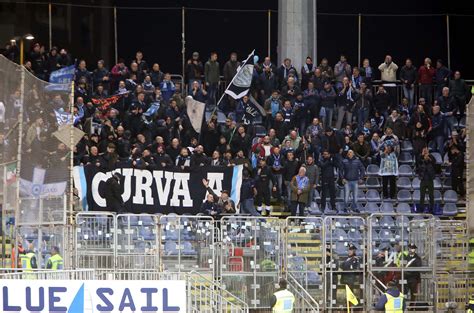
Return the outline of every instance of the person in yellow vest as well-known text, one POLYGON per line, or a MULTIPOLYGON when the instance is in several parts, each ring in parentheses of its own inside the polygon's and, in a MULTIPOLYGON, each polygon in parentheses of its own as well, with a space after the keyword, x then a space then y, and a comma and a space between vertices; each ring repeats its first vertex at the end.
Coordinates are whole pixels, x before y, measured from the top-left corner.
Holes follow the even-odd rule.
POLYGON ((474 313, 474 294, 472 294, 469 299, 469 301, 467 305, 466 306, 467 313, 474 313))
POLYGON ((20 255, 21 264, 22 266, 23 272, 30 273, 34 271, 34 270, 38 268, 37 264, 36 255, 34 251, 34 247, 33 243, 29 243, 28 245, 28 249, 25 253, 20 255))
POLYGON ((390 281, 387 285, 387 291, 380 297, 378 302, 375 306, 375 310, 382 311, 388 313, 403 313, 406 309, 406 303, 403 294, 399 290, 396 281, 390 281))
POLYGON ((56 246, 54 246, 51 250, 51 256, 48 261, 47 264, 47 269, 56 270, 62 270, 63 268, 63 259, 59 253, 59 248, 56 246))
POLYGON ((287 281, 283 278, 279 280, 279 288, 273 295, 271 299, 271 307, 273 313, 293 313, 293 308, 295 297, 291 292, 287 290, 287 281))

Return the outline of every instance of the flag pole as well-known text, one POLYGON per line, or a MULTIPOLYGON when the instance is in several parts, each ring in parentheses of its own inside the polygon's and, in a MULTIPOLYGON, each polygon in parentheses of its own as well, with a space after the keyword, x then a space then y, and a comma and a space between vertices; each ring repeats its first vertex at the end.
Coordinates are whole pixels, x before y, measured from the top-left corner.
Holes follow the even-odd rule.
MULTIPOLYGON (((217 102, 215 107, 212 113, 211 112, 211 116, 214 115, 215 111, 217 110, 218 106, 224 97, 229 87, 233 82, 235 78, 238 74, 243 68, 242 65, 239 70, 234 76, 231 81, 227 84, 227 86, 225 90, 221 96, 218 102, 217 102)), ((246 65, 249 58, 250 55, 255 53, 255 48, 248 56, 246 60, 246 65)))

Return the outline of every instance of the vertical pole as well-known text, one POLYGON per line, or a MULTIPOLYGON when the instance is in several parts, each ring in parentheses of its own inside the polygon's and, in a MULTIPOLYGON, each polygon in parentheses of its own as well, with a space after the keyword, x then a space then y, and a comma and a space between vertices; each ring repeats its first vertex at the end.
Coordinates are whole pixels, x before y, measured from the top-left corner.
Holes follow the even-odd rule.
POLYGON ((118 40, 117 21, 117 9, 115 5, 113 9, 114 19, 114 48, 115 60, 115 64, 119 63, 118 62, 118 40))
MULTIPOLYGON (((20 86, 20 104, 21 102, 18 118, 18 137, 17 156, 16 179, 16 187, 15 216, 15 221, 14 234, 11 240, 15 242, 15 249, 11 252, 15 254, 15 262, 18 262, 19 255, 18 250, 18 234, 19 234, 17 226, 20 220, 21 201, 20 196, 20 180, 22 152, 23 126, 24 103, 25 81, 25 68, 22 66, 20 66, 21 75, 20 86)), ((23 60, 22 50, 23 52, 23 38, 21 38, 21 64, 23 60)), ((16 267, 16 264, 12 264, 12 266, 16 267)))
MULTIPOLYGON (((20 65, 23 66, 24 62, 24 41, 23 36, 20 40, 20 65)), ((23 76, 23 71, 22 74, 23 76)), ((24 87, 23 85, 22 88, 24 87)))
POLYGON ((185 89, 185 83, 184 79, 185 75, 185 57, 186 59, 185 52, 185 7, 182 7, 182 50, 182 80, 183 78, 182 85, 182 91, 186 90, 185 89))
POLYGON ((69 172, 70 176, 69 201, 69 209, 70 225, 74 224, 73 223, 74 200, 73 193, 74 195, 74 185, 73 187, 74 181, 73 177, 74 157, 74 118, 73 114, 74 102, 74 81, 72 81, 71 84, 70 104, 69 102, 70 108, 71 119, 70 130, 70 167, 69 172))
POLYGON ((267 29, 268 27, 267 34, 267 56, 270 57, 271 55, 271 10, 268 10, 267 17, 267 29))
POLYGON ((52 48, 52 5, 51 1, 48 5, 48 9, 49 21, 48 25, 49 27, 49 50, 53 49, 52 48))
POLYGON ((314 64, 318 65, 317 46, 317 0, 313 0, 313 34, 314 38, 313 43, 313 50, 314 64))
POLYGON ((447 52, 448 64, 448 68, 451 68, 451 61, 450 44, 450 26, 449 15, 446 15, 446 21, 447 39, 447 52))
POLYGON ((361 64, 361 32, 362 16, 360 13, 358 16, 358 61, 357 61, 359 68, 361 64))

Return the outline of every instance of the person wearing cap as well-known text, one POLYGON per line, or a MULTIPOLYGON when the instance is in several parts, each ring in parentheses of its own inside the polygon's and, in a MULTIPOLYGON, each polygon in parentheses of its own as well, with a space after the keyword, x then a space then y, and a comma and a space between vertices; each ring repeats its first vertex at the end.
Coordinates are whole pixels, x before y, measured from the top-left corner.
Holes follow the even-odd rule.
POLYGON ((46 267, 47 269, 56 270, 62 270, 64 266, 63 258, 62 258, 60 254, 59 247, 55 246, 51 248, 51 256, 48 260, 46 267))
POLYGON ((387 285, 387 289, 385 293, 380 297, 377 303, 374 308, 376 310, 385 312, 396 313, 403 313, 406 309, 406 302, 403 294, 399 290, 396 281, 390 281, 387 285))
POLYGON ((358 289, 359 279, 362 274, 355 271, 364 271, 361 268, 360 258, 356 255, 357 247, 353 244, 348 244, 348 256, 342 263, 340 267, 343 272, 341 275, 341 279, 340 281, 342 285, 347 284, 354 292, 358 289))
POLYGON ((293 313, 293 306, 295 301, 295 297, 291 291, 287 290, 287 282, 285 279, 281 278, 278 283, 279 287, 277 291, 273 294, 270 301, 272 310, 273 313, 293 313))
POLYGON ((256 203, 258 212, 262 214, 269 214, 271 210, 270 205, 270 200, 271 196, 270 189, 270 182, 272 182, 272 191, 276 192, 276 188, 277 184, 276 180, 273 176, 272 172, 269 166, 267 166, 265 158, 259 158, 259 162, 256 175, 256 184, 255 184, 257 192, 256 199, 256 203), (265 211, 263 211, 263 204, 265 204, 265 211))
POLYGON ((189 93, 191 93, 193 85, 193 82, 196 81, 200 82, 201 78, 203 74, 203 65, 201 61, 199 59, 199 53, 197 52, 193 52, 192 57, 192 58, 187 61, 186 69, 185 74, 186 80, 188 83, 189 93))
MULTIPOLYGON (((407 294, 410 293, 410 301, 416 301, 416 295, 418 292, 418 286, 421 280, 420 272, 414 271, 405 271, 404 275, 407 282, 406 285, 406 290, 407 294)), ((406 263, 405 268, 413 268, 422 266, 422 261, 419 255, 416 253, 417 247, 413 242, 408 245, 408 254, 405 259, 406 263)))
POLYGON ((106 201, 106 206, 108 211, 115 212, 119 214, 124 212, 124 203, 122 198, 123 188, 121 180, 123 176, 119 172, 115 172, 105 183, 104 197, 106 201))
POLYGON ((223 190, 222 189, 220 197, 214 191, 209 185, 209 181, 203 178, 202 182, 204 186, 206 189, 206 191, 214 197, 214 203, 218 204, 219 210, 219 211, 225 214, 233 214, 236 212, 235 208, 235 204, 233 200, 229 197, 230 195, 229 191, 225 190, 223 190))

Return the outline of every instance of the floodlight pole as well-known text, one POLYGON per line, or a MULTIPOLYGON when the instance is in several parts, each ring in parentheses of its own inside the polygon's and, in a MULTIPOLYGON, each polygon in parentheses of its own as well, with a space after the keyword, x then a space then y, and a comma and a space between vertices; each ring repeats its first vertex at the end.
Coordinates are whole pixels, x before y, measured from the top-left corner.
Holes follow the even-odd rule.
POLYGON ((53 3, 49 2, 48 7, 48 13, 49 21, 48 25, 49 31, 49 50, 53 49, 52 48, 52 4, 53 3))

